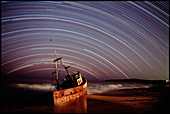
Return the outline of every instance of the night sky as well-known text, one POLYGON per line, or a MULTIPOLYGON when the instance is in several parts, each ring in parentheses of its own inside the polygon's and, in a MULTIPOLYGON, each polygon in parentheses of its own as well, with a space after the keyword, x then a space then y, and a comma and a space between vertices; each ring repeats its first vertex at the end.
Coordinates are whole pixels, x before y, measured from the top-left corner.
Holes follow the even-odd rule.
MULTIPOLYGON (((80 70, 83 76, 89 80, 123 79, 136 78, 140 79, 159 80, 169 79, 169 1, 151 1, 147 2, 140 1, 136 2, 124 1, 50 1, 13 1, 9 2, 3 1, 1 3, 1 71, 3 77, 24 78, 51 78, 51 74, 55 69, 54 63, 55 55, 50 39, 51 37, 53 39, 53 43, 57 51, 58 56, 62 58, 65 66, 72 66, 68 69, 71 74, 80 70)), ((65 72, 60 63, 58 63, 60 78, 64 78, 65 72)))

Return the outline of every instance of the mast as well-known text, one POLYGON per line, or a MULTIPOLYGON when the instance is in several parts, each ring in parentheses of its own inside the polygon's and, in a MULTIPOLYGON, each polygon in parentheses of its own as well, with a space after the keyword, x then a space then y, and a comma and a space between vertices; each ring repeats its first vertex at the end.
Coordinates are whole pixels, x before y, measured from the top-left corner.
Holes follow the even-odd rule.
POLYGON ((57 66, 57 62, 59 59, 61 63, 65 69, 68 75, 71 79, 73 81, 74 81, 71 75, 67 69, 70 67, 68 66, 67 68, 63 63, 62 58, 58 58, 55 47, 54 46, 52 41, 52 37, 50 40, 54 49, 55 53, 56 59, 54 60, 56 68, 56 77, 57 87, 59 87, 58 80, 58 73, 57 66))
MULTIPOLYGON (((58 71, 57 64, 57 60, 55 61, 54 59, 56 70, 55 74, 56 72, 56 77, 57 89, 59 87, 58 78, 58 71)), ((51 42, 54 49, 55 55, 57 59, 58 59, 58 58, 55 47, 53 45, 52 39, 50 39, 51 42)))

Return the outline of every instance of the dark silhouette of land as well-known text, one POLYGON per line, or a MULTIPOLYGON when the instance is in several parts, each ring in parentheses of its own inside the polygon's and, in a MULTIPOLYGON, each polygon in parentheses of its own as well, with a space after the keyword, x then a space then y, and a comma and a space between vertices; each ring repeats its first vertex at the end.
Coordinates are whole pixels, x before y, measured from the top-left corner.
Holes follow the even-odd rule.
POLYGON ((129 82, 142 83, 156 84, 169 84, 170 82, 166 82, 165 80, 147 80, 141 79, 137 79, 133 78, 135 79, 114 79, 104 80, 107 82, 129 82))

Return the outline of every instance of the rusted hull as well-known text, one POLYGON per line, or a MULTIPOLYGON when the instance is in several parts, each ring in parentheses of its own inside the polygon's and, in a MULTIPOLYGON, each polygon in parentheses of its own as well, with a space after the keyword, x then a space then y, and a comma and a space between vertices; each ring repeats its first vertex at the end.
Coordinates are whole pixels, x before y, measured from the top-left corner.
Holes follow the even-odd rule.
POLYGON ((58 105, 59 104, 70 101, 80 97, 81 96, 88 94, 87 93, 87 81, 88 80, 84 79, 85 83, 82 85, 77 87, 65 89, 63 90, 53 91, 54 105, 58 105))

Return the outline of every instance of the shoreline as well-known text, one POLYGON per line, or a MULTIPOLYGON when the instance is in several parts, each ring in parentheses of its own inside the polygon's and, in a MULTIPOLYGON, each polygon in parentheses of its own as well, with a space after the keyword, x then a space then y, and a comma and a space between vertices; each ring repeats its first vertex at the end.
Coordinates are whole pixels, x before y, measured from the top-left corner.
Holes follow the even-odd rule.
POLYGON ((78 99, 76 101, 68 103, 68 104, 57 107, 53 105, 53 99, 49 98, 51 97, 51 93, 41 94, 37 96, 32 97, 28 99, 26 99, 22 102, 18 104, 14 105, 1 107, 1 112, 8 113, 33 113, 31 112, 40 113, 157 113, 168 112, 169 101, 170 89, 169 87, 155 87, 153 88, 148 88, 119 90, 109 91, 102 93, 91 94, 87 94, 82 100, 78 99))
POLYGON ((137 89, 133 89, 119 90, 109 91, 102 93, 91 94, 87 95, 87 112, 94 113, 137 113, 161 113, 166 112, 166 114, 169 110, 168 106, 170 105, 169 100, 170 93, 169 89, 170 90, 169 86, 162 86, 160 87, 142 88, 137 89))

